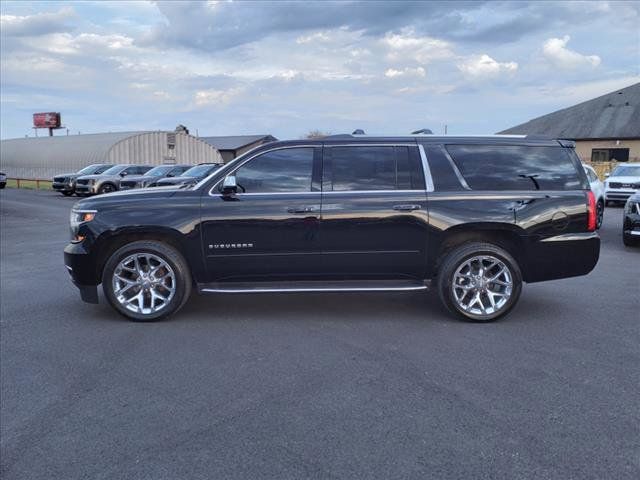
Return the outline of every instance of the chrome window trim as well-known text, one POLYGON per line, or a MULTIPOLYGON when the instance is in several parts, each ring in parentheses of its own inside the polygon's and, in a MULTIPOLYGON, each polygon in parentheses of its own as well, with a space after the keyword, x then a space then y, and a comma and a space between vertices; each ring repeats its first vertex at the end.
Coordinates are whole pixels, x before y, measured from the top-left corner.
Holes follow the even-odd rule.
POLYGON ((463 188, 467 190, 473 190, 469 186, 455 163, 447 150, 445 145, 442 145, 442 148, 446 157, 463 188))
POLYGON ((423 145, 419 143, 418 148, 422 164, 423 172, 425 179, 425 185, 427 193, 434 192, 435 189, 427 157, 423 145))
MULTIPOLYGON (((238 165, 233 168, 214 184, 209 191, 209 196, 217 196, 219 193, 214 194, 213 191, 224 179, 226 177, 233 174, 241 167, 245 164, 258 156, 274 151, 295 148, 320 148, 323 146, 319 144, 311 145, 313 144, 301 144, 299 145, 293 145, 276 147, 256 153, 240 161, 238 165)), ((305 191, 300 192, 273 192, 241 194, 236 195, 256 195, 279 194, 288 194, 320 193, 319 192, 305 191)), ((194 190, 199 187, 198 183, 194 188, 194 190)), ((207 179, 205 179, 199 183, 204 183, 207 179)), ((213 172, 210 176, 212 176, 217 172, 213 172)))

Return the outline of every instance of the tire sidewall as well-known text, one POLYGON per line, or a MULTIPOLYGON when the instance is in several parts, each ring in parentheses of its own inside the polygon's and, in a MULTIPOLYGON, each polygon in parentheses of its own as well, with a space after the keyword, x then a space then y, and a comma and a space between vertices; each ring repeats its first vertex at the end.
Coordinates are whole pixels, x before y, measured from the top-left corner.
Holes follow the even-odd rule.
POLYGON ((116 191, 117 189, 114 185, 110 183, 106 183, 100 187, 98 193, 100 194, 111 193, 116 191), (110 188, 110 190, 106 191, 105 190, 106 188, 110 188))
POLYGON ((102 281, 104 294, 113 308, 121 314, 133 321, 144 322, 156 321, 175 313, 185 302, 190 293, 191 278, 188 267, 181 254, 172 247, 163 243, 154 241, 138 241, 124 246, 115 251, 107 261, 103 270, 102 281), (135 253, 150 253, 161 258, 169 264, 173 270, 176 278, 176 291, 171 301, 162 309, 152 314, 142 314, 130 311, 121 305, 117 300, 113 290, 113 274, 120 261, 135 253))
POLYGON ((484 323, 493 321, 509 313, 517 303, 522 289, 522 276, 521 271, 516 261, 510 254, 500 247, 490 244, 469 243, 456 248, 447 255, 438 276, 438 293, 445 307, 450 311, 466 321, 484 323), (488 317, 480 317, 460 309, 454 298, 451 286, 454 273, 460 265, 470 258, 482 255, 489 255, 497 258, 509 268, 513 281, 512 293, 506 305, 499 312, 488 317))

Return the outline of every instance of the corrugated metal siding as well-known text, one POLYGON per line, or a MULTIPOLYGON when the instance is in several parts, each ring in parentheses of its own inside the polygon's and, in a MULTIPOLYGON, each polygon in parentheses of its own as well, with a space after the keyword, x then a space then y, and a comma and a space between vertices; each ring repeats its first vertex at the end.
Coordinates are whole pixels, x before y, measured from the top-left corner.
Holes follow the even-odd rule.
POLYGON ((115 133, 17 139, 3 140, 0 146, 0 169, 11 178, 42 179, 50 179, 57 174, 73 172, 93 163, 134 163, 149 164, 178 163, 195 164, 205 162, 222 162, 222 157, 216 149, 195 137, 184 134, 177 134, 175 149, 169 149, 167 143, 167 132, 123 132, 115 133))
POLYGON ((116 142, 141 132, 120 132, 113 133, 15 139, 3 140, 0 144, 0 169, 11 178, 48 179, 59 173, 74 172, 88 165, 96 163, 105 163, 109 150, 116 142))

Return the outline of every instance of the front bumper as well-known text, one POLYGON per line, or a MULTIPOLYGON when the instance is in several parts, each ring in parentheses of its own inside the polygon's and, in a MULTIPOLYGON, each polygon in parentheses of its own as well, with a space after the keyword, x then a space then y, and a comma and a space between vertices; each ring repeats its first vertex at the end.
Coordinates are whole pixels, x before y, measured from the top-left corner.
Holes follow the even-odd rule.
POLYGON ((95 194, 96 192, 96 185, 79 185, 77 184, 75 188, 75 192, 81 194, 95 194))
POLYGON ((52 189, 57 191, 60 192, 73 192, 74 188, 73 184, 67 183, 52 182, 52 189))
POLYGON ((82 300, 88 303, 98 303, 98 297, 97 286, 100 282, 97 279, 94 256, 85 250, 81 243, 69 243, 64 250, 64 260, 65 266, 71 278, 72 283, 79 289, 82 300))
POLYGON ((625 201, 631 196, 638 192, 634 190, 625 190, 609 189, 605 191, 605 199, 608 201, 625 201))
POLYGON ((629 235, 640 238, 640 214, 632 213, 625 213, 623 221, 623 234, 629 235))

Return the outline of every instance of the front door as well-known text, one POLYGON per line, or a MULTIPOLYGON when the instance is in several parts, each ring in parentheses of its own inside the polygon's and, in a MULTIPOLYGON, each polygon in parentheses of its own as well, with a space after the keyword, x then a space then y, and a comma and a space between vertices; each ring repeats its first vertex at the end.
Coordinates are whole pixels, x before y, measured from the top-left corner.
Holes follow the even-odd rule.
POLYGON ((321 208, 320 177, 321 147, 300 146, 268 150, 252 157, 228 174, 236 177, 237 191, 236 195, 223 195, 221 187, 215 187, 202 198, 202 234, 209 282, 231 281, 252 281, 308 278, 316 270, 319 259, 318 234, 321 208))
POLYGON ((388 279, 415 278, 424 280, 427 260, 428 217, 425 174, 417 145, 325 145, 322 205, 322 223, 320 229, 321 246, 323 253, 323 268, 325 272, 348 278, 388 279))

